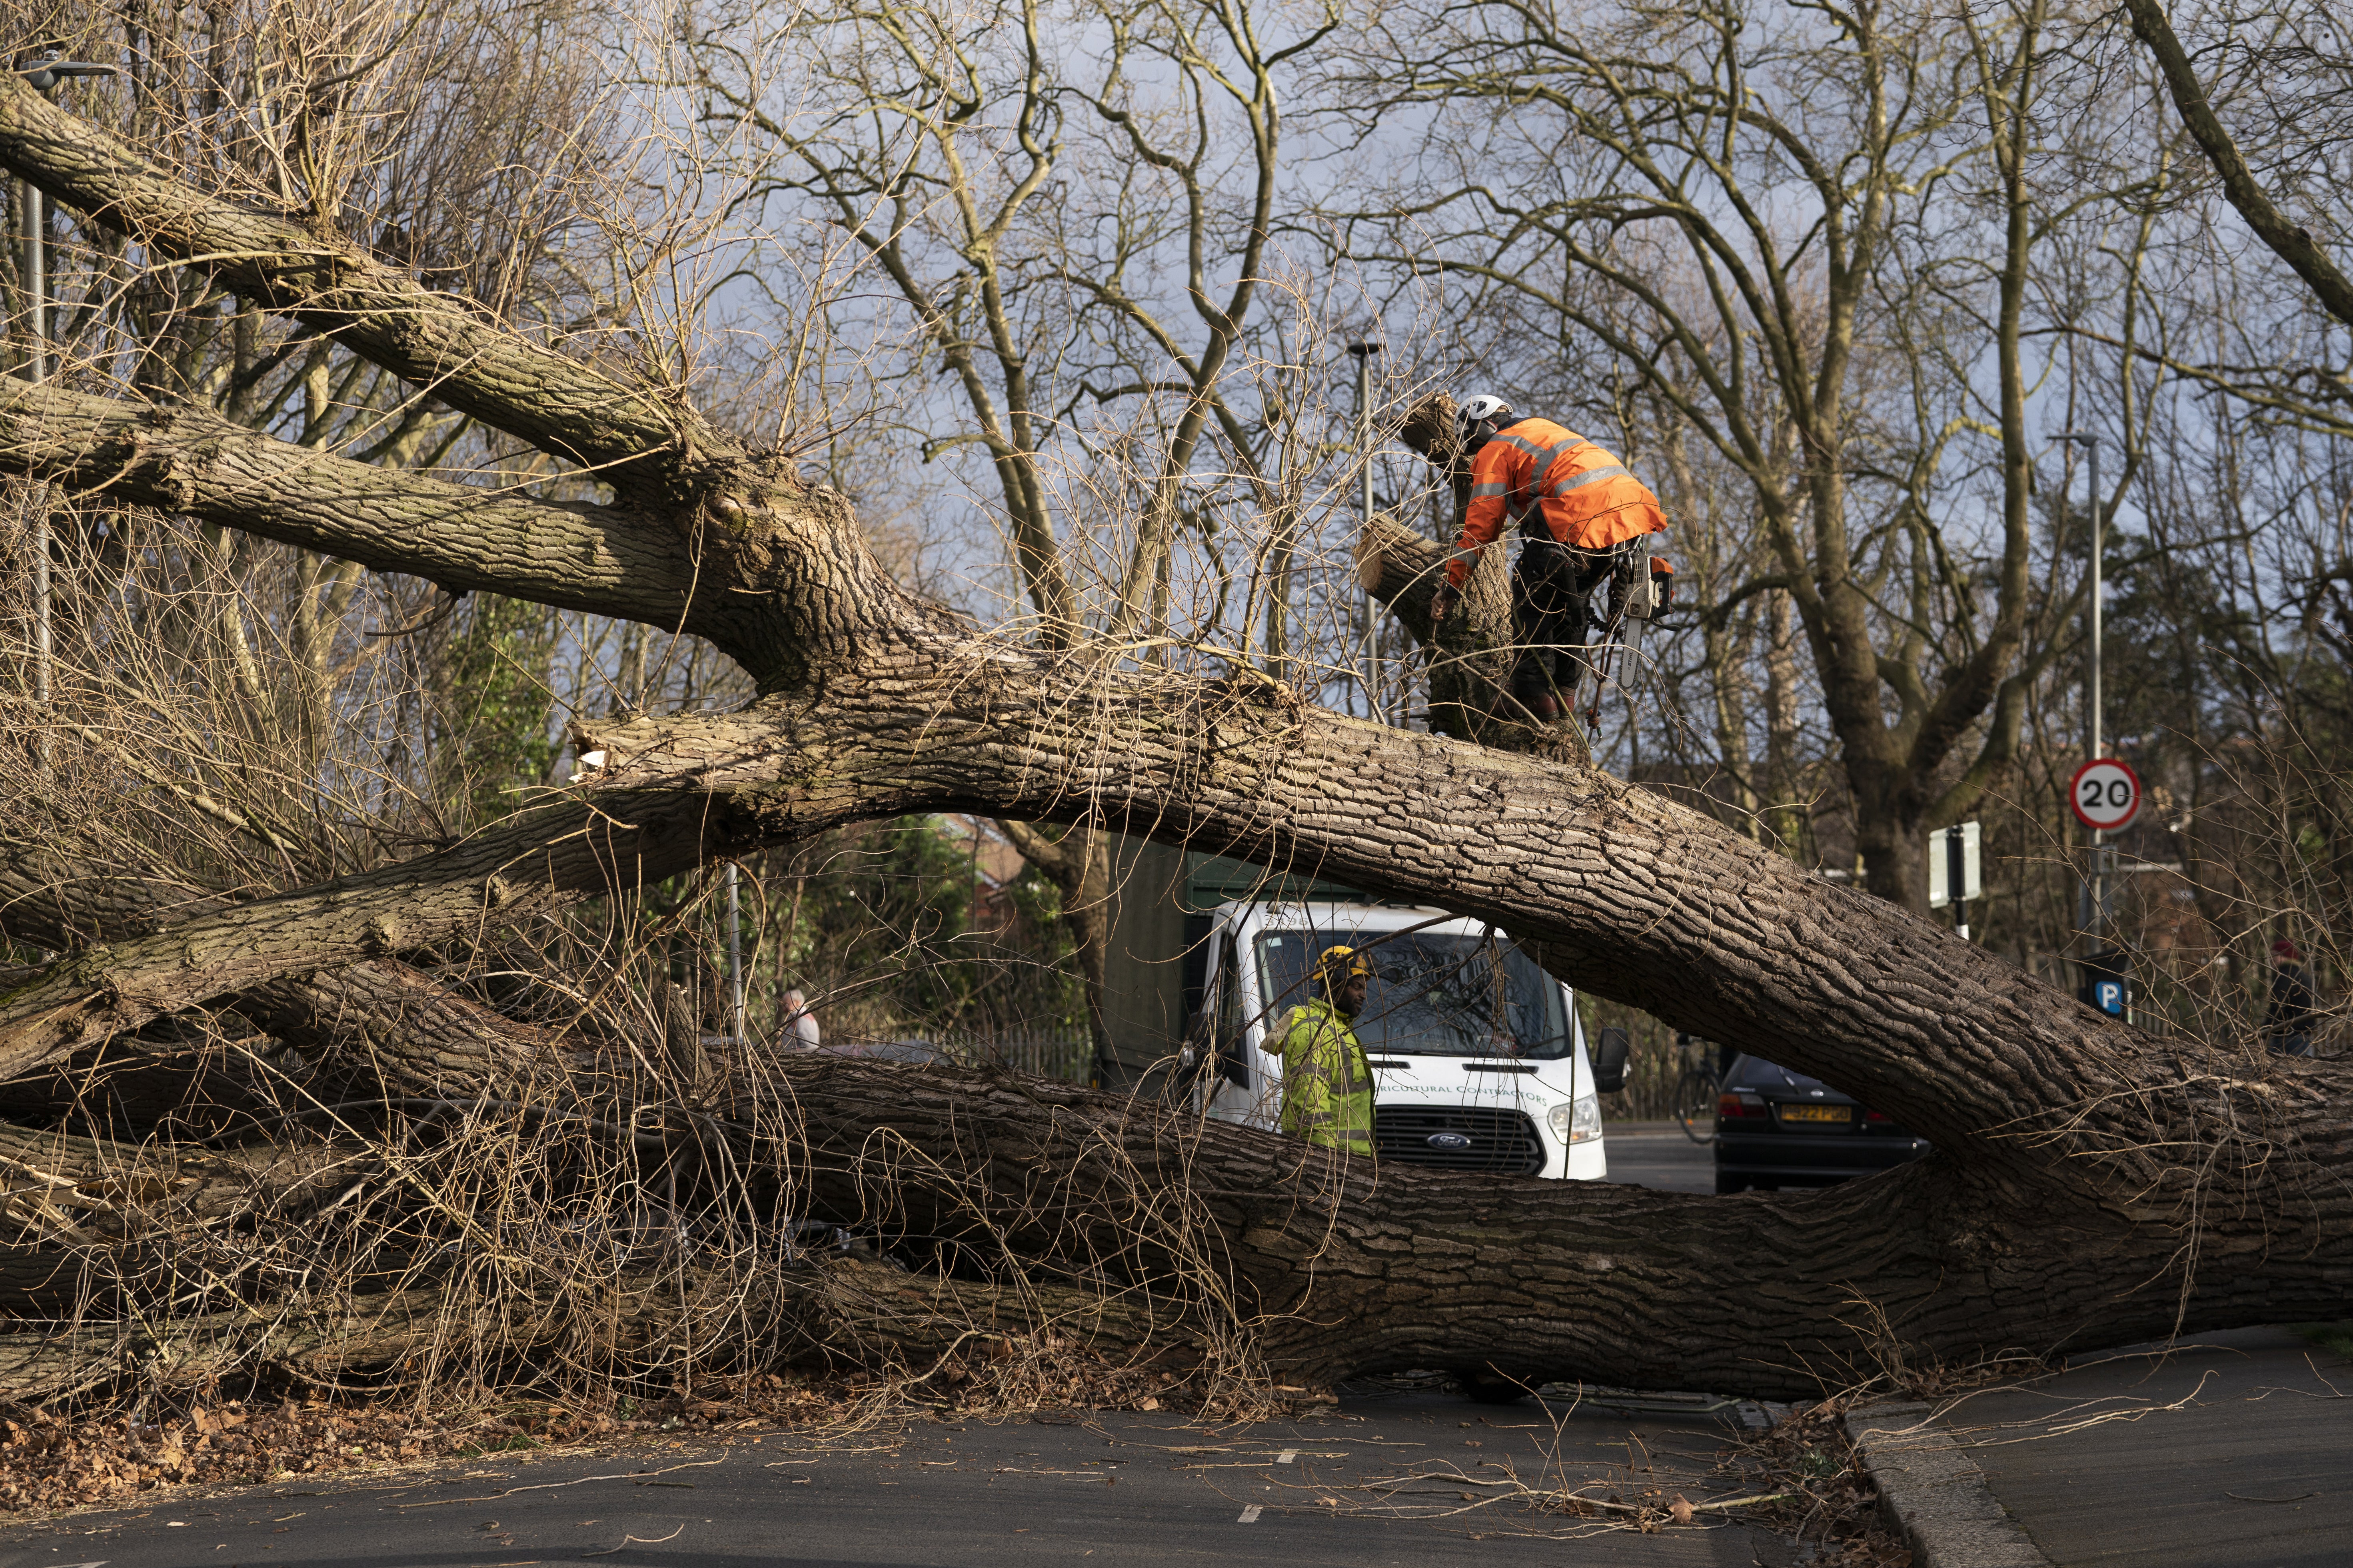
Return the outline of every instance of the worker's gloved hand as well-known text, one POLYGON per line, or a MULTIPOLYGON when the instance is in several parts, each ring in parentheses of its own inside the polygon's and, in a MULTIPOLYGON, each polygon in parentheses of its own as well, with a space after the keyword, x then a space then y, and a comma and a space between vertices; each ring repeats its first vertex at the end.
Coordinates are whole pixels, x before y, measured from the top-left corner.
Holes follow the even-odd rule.
POLYGON ((1430 615, 1433 626, 1442 624, 1451 616, 1459 596, 1452 585, 1441 584, 1434 593, 1430 604, 1430 615))

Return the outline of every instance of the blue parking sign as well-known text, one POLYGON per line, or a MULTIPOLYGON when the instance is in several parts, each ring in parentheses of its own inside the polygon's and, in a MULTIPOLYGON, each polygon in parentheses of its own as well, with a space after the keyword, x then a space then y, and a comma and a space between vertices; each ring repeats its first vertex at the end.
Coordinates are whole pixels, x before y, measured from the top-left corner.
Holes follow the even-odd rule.
POLYGON ((2094 984, 2094 1004, 2100 1011, 2114 1016, 2121 1016, 2125 1010, 2125 989, 2123 981, 2116 979, 2102 979, 2094 984))

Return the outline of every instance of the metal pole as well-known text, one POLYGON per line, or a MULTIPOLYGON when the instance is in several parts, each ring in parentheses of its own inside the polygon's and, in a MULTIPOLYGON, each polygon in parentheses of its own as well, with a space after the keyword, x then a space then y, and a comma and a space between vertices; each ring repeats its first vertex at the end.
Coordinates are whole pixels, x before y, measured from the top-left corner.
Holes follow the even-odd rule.
POLYGON ((2100 480, 2100 445, 2095 437, 2083 437, 2082 440, 2088 449, 2092 533, 2090 544, 2090 634, 2089 724, 2091 755, 2094 758, 2104 755, 2103 712, 2103 573, 2104 558, 2103 495, 2100 480))
POLYGON ((1948 897, 1955 910, 1957 935, 1964 942, 1969 940, 1966 875, 1965 841, 1962 826, 1956 825, 1944 831, 1948 897))
MULTIPOLYGON (((2104 755, 2103 647, 2104 545, 2103 493, 2100 479, 2100 444, 2095 437, 2085 437, 2089 466, 2091 539, 2090 543, 2090 665, 2088 690, 2091 755, 2096 758, 2104 755)), ((2108 919, 2106 870, 2108 857, 2103 831, 2093 831, 2094 906, 2093 940, 2095 952, 2106 952, 2108 919)))
MULTIPOLYGON (((1380 352, 1380 344, 1366 341, 1347 343, 1346 351, 1357 360, 1357 435, 1362 468, 1360 492, 1360 530, 1369 531, 1374 510, 1374 486, 1373 474, 1374 425, 1371 402, 1371 356, 1380 352)), ((1377 721, 1385 721, 1380 703, 1376 623, 1369 588, 1361 584, 1355 603, 1362 617, 1362 644, 1360 648, 1367 716, 1377 721)))
MULTIPOLYGON (((2103 575, 2104 559, 2103 494, 2100 482, 2098 437, 2094 434, 2068 431, 2059 438, 2083 445, 2087 450, 2090 504, 2088 609, 2089 645, 2085 687, 2085 721, 2088 743, 2087 761, 2104 756, 2103 700, 2103 575)), ((2084 921, 2094 956, 2105 952, 2106 914, 2104 833, 2095 828, 2091 832, 2088 903, 2084 921)))
POLYGON ((730 988, 732 1034, 736 1044, 741 1047, 746 1039, 745 993, 741 958, 740 926, 739 867, 731 860, 726 868, 727 910, 728 970, 730 988))

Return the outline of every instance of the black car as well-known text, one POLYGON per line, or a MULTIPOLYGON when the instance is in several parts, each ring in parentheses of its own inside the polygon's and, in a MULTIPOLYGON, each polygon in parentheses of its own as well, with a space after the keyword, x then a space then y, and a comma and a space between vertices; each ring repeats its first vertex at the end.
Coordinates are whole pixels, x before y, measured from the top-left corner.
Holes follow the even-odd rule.
POLYGON ((1823 1084, 1754 1057, 1739 1055, 1723 1075, 1715 1140, 1715 1189, 1719 1194, 1827 1184, 1916 1160, 1931 1146, 1883 1114, 1823 1084))

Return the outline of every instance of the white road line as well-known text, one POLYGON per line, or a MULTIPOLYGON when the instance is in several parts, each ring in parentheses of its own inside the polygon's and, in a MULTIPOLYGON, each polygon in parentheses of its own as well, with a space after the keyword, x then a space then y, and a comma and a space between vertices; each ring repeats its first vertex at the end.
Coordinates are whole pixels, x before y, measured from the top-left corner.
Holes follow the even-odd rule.
POLYGON ((1254 1504, 1244 1508, 1239 1517, 1237 1523, 1247 1524, 1256 1522, 1261 1511, 1261 1506, 1254 1504))
POLYGON ((1290 1464, 1294 1461, 1297 1450, 1282 1450, 1276 1460, 1277 1464, 1290 1464))

